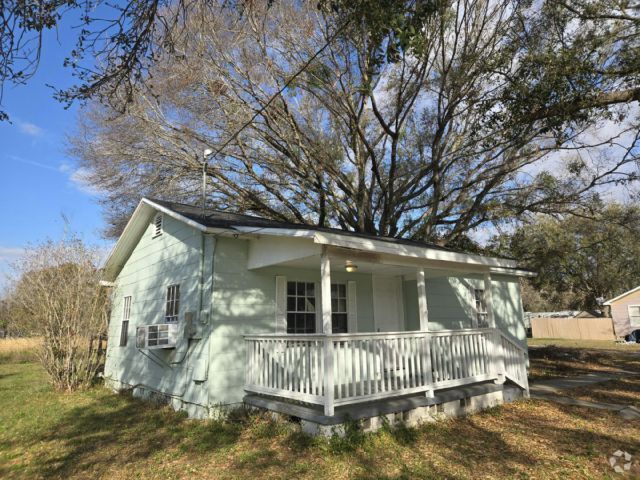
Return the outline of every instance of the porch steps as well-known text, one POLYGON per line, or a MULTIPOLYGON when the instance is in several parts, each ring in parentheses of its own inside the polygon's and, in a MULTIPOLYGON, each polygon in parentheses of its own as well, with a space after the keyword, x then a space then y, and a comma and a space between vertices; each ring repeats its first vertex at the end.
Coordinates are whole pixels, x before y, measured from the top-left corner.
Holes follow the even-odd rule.
POLYGON ((331 426, 341 424, 348 420, 360 420, 414 409, 420 407, 435 405, 503 390, 505 385, 490 382, 470 386, 436 390, 434 397, 429 398, 422 394, 417 394, 351 405, 336 406, 334 416, 325 416, 321 405, 314 405, 288 402, 272 397, 253 394, 246 395, 243 400, 246 405, 269 410, 278 413, 295 417, 324 426, 331 426))

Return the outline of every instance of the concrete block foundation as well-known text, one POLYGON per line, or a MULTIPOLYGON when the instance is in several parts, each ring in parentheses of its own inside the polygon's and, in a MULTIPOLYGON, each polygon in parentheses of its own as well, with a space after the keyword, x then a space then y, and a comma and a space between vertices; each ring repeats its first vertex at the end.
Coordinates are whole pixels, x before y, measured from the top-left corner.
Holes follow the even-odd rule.
POLYGON ((363 432, 374 432, 385 425, 392 426, 403 424, 409 427, 414 427, 448 417, 460 417, 514 401, 525 396, 525 392, 517 386, 487 384, 470 387, 445 390, 436 393, 432 399, 422 395, 418 395, 338 408, 332 417, 324 416, 320 408, 289 403, 276 399, 253 395, 245 396, 245 404, 298 419, 303 432, 316 436, 344 435, 345 430, 350 423, 355 423, 363 432))

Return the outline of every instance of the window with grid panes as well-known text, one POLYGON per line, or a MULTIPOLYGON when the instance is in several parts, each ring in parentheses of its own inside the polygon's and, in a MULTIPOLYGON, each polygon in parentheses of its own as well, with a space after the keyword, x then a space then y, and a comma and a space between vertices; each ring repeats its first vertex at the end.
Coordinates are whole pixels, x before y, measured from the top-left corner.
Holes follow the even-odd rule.
POLYGON ((178 322, 179 316, 179 311, 180 287, 177 283, 176 285, 172 285, 167 288, 166 308, 165 319, 165 323, 174 323, 178 322))
POLYGON ((128 341, 128 328, 130 316, 132 296, 125 296, 123 300, 123 310, 121 326, 120 346, 126 346, 128 341))
POLYGON ((486 307, 485 294, 485 289, 474 289, 475 305, 477 325, 478 328, 484 328, 488 327, 488 316, 486 307))
POLYGON ((287 281, 287 333, 292 334, 315 333, 316 304, 315 295, 315 284, 311 282, 307 282, 287 281))
POLYGON ((346 284, 331 284, 331 297, 332 319, 332 333, 348 333, 347 301, 347 289, 346 284))

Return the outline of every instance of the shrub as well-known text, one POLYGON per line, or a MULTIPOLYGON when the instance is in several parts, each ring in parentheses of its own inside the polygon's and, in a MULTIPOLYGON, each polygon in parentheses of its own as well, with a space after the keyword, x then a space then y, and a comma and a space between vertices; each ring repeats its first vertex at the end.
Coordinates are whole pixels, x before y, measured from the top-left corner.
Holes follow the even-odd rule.
POLYGON ((104 354, 103 336, 106 332, 108 301, 107 293, 99 285, 100 273, 97 267, 99 251, 88 247, 76 236, 58 242, 48 241, 40 245, 28 248, 14 267, 15 279, 9 299, 16 307, 23 310, 26 320, 43 340, 36 354, 56 389, 68 391, 91 385, 101 367, 104 354))

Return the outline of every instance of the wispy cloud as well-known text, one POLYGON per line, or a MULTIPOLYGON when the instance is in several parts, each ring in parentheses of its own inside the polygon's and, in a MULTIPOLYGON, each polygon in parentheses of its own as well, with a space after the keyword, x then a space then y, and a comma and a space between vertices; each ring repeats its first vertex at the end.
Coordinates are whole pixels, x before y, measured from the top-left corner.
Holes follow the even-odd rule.
POLYGON ((7 154, 6 157, 7 158, 14 161, 26 164, 53 171, 58 171, 64 173, 64 172, 60 166, 49 165, 41 162, 29 159, 24 158, 16 155, 11 154, 7 154))
POLYGON ((80 191, 88 195, 95 196, 99 195, 104 192, 90 183, 89 178, 89 171, 82 167, 74 169, 67 165, 61 166, 61 171, 64 171, 69 174, 69 179, 72 185, 80 191), (63 167, 67 170, 62 170, 63 167))
POLYGON ((25 121, 17 121, 17 125, 21 133, 34 137, 38 137, 43 135, 45 131, 40 127, 31 122, 25 121))

